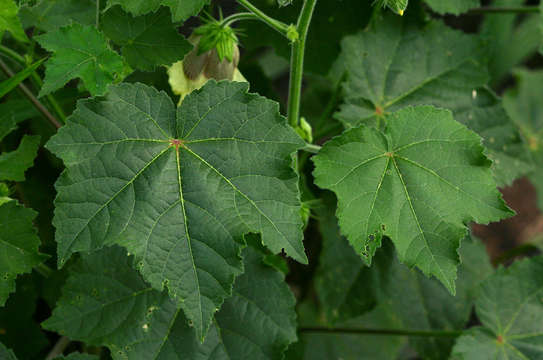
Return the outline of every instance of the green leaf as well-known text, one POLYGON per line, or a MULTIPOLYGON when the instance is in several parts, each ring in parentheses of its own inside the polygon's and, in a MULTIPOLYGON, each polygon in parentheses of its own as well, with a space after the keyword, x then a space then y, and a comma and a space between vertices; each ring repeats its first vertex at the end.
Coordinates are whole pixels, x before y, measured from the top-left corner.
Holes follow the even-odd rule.
POLYGON ((95 0, 41 0, 33 6, 23 6, 20 8, 19 15, 25 28, 34 26, 41 30, 46 32, 56 30, 63 26, 69 25, 74 22, 84 25, 94 25, 96 17, 96 4, 95 0))
POLYGON ((76 23, 36 37, 41 46, 54 53, 46 63, 46 70, 44 83, 39 96, 44 96, 62 87, 70 80, 76 78, 81 78, 88 91, 93 95, 101 95, 106 94, 107 88, 123 70, 122 58, 116 53, 110 49, 104 36, 93 27, 76 23))
MULTIPOLYGON (((364 28, 371 15, 372 1, 348 0, 331 0, 329 1, 319 1, 316 5, 312 19, 312 26, 308 34, 304 64, 304 71, 320 75, 327 75, 340 52, 340 42, 343 37, 364 28)), ((258 34, 258 36, 247 36, 240 39, 244 48, 250 51, 271 45, 280 56, 290 60, 291 46, 281 34, 259 22, 249 21, 240 24, 246 34, 258 34)), ((252 3, 273 18, 279 19, 288 24, 295 24, 304 1, 296 1, 290 7, 280 8, 274 1, 264 0, 251 0, 252 3)))
POLYGON ((5 31, 9 31, 17 41, 27 42, 28 38, 24 32, 19 19, 17 15, 18 11, 18 7, 14 0, 0 0, 0 40, 5 31))
POLYGON ((99 360, 99 356, 94 355, 75 352, 65 356, 56 357, 55 360, 60 360, 64 359, 69 360, 99 360))
POLYGON ((298 261, 308 263, 303 248, 297 176, 291 167, 291 153, 305 145, 280 114, 278 103, 247 93, 248 83, 210 81, 200 90, 189 95, 177 111, 168 96, 142 84, 124 84, 112 87, 107 99, 81 101, 66 125, 49 142, 47 147, 65 162, 67 170, 55 184, 58 192, 54 221, 60 266, 75 252, 95 250, 112 243, 120 244, 136 255, 138 266, 145 279, 157 289, 168 288, 171 295, 179 300, 187 317, 193 321, 199 337, 203 338, 213 314, 230 293, 234 277, 241 272, 240 245, 243 235, 250 232, 262 234, 262 242, 274 253, 285 252, 298 261))
POLYGON ((476 303, 476 312, 483 326, 475 328, 458 339, 452 353, 458 359, 469 360, 474 359, 541 359, 543 355, 543 306, 542 302, 543 294, 543 257, 537 257, 516 262, 508 268, 499 268, 496 273, 482 284, 480 294, 476 303))
POLYGON ((29 66, 13 76, 6 80, 0 83, 0 99, 16 87, 35 71, 43 62, 46 59, 42 59, 29 66))
MULTIPOLYGON (((541 37, 537 30, 540 19, 538 15, 534 14, 485 14, 480 32, 488 42, 489 71, 491 76, 491 81, 493 85, 498 85, 511 71, 513 67, 523 62, 536 52, 541 40, 541 37)), ((501 7, 511 7, 524 6, 525 0, 496 0, 492 2, 492 6, 501 7)))
POLYGON ((12 350, 8 349, 1 343, 0 344, 0 358, 3 360, 17 360, 16 356, 15 355, 12 350))
POLYGON ((516 179, 533 171, 533 163, 523 137, 521 135, 518 127, 510 118, 504 108, 501 100, 488 87, 472 91, 472 104, 454 111, 455 119, 467 126, 483 138, 483 144, 487 149, 487 155, 493 161, 492 168, 494 177, 499 186, 508 186, 516 179))
POLYGON ((143 15, 158 10, 161 5, 169 7, 172 15, 172 22, 186 21, 190 17, 198 14, 202 10, 203 6, 209 4, 211 0, 107 0, 108 7, 116 5, 122 6, 124 10, 131 13, 136 16, 143 15))
POLYGON ((49 256, 39 253, 38 249, 40 242, 32 223, 33 219, 37 216, 35 211, 26 208, 14 201, 10 201, 0 205, 0 275, 0 306, 4 305, 9 294, 15 290, 15 278, 20 274, 31 272, 32 268, 45 260, 49 256))
POLYGON ((34 135, 24 135, 18 148, 13 151, 0 154, 0 180, 24 181, 25 177, 25 173, 27 169, 33 166, 38 150, 40 143, 40 136, 34 135))
POLYGON ((183 58, 193 47, 176 29, 170 20, 169 10, 162 8, 155 13, 134 18, 122 11, 120 7, 116 6, 108 11, 102 19, 102 30, 112 41, 121 46, 123 55, 131 67, 146 71, 151 71, 158 65, 169 65, 183 58))
POLYGON ((457 250, 467 231, 466 224, 471 221, 486 223, 508 217, 513 213, 504 203, 493 179, 490 169, 491 162, 484 156, 480 137, 454 120, 450 111, 424 106, 404 109, 388 116, 386 130, 381 131, 363 126, 347 131, 342 135, 328 142, 313 159, 316 167, 314 172, 315 182, 319 187, 335 191, 339 201, 337 214, 342 233, 347 237, 357 253, 369 263, 384 236, 388 236, 395 245, 401 261, 409 266, 417 266, 427 275, 433 275, 442 282, 450 292, 455 293, 456 268, 459 262, 457 250))
POLYGON ((279 359, 287 345, 296 340, 296 329, 294 308, 295 300, 280 273, 262 263, 262 256, 250 248, 244 250, 245 273, 237 278, 232 297, 226 300, 222 308, 216 315, 204 343, 199 343, 195 330, 167 294, 154 290, 133 270, 125 253, 118 248, 110 248, 82 258, 74 267, 63 290, 63 294, 52 316, 44 323, 45 327, 90 344, 108 346, 114 359, 146 360, 157 359, 212 359, 216 360, 237 358, 264 359, 279 359))
MULTIPOLYGON (((365 335, 357 334, 302 333, 300 336, 300 342, 288 348, 286 360, 328 360, 332 359, 353 360, 397 360, 406 342, 405 337, 393 336, 388 336, 364 334, 365 335)), ((393 329, 397 328, 401 325, 398 320, 394 315, 386 306, 379 306, 367 314, 349 321, 342 324, 342 328, 360 328, 393 329)))
POLYGON ((538 207, 543 210, 543 104, 540 96, 543 91, 543 71, 532 71, 519 69, 514 72, 517 82, 517 87, 512 89, 507 90, 504 96, 504 107, 509 115, 521 130, 522 134, 527 140, 529 149, 535 164, 535 171, 530 175, 530 179, 537 189, 538 197, 538 207))
MULTIPOLYGON (((376 254, 375 263, 371 268, 366 266, 350 245, 347 240, 341 237, 333 212, 335 207, 327 202, 327 206, 316 213, 323 236, 323 248, 321 252, 315 282, 318 297, 328 325, 332 324, 342 328, 367 312, 376 304, 387 313, 389 318, 396 320, 394 325, 381 324, 369 325, 360 320, 358 328, 393 328, 401 330, 424 330, 428 331, 461 330, 469 319, 479 284, 493 272, 484 245, 469 238, 463 240, 459 253, 461 260, 457 283, 457 290, 455 298, 436 280, 427 278, 417 270, 411 270, 399 262, 393 252, 393 248, 388 240, 376 254)), ((409 342, 422 358, 441 359, 447 358, 455 340, 449 338, 425 338, 411 337, 409 342)), ((314 336, 326 343, 325 336, 314 336)), ((311 348, 318 347, 315 343, 311 348)))
POLYGON ((515 179, 525 174, 530 168, 526 161, 527 154, 521 150, 522 142, 518 132, 505 116, 497 98, 481 87, 487 82, 488 78, 483 42, 480 38, 455 31, 438 22, 431 23, 422 29, 396 16, 390 16, 378 22, 368 30, 346 38, 342 43, 342 60, 348 79, 345 85, 345 102, 336 116, 347 128, 364 123, 376 124, 392 112, 409 105, 430 104, 452 110, 456 119, 485 138, 485 145, 491 149, 489 156, 497 161, 492 165, 499 185, 508 185, 515 179), (391 46, 381 46, 390 42, 391 46))
POLYGON ((17 128, 17 124, 20 122, 28 119, 35 116, 39 116, 39 114, 35 108, 29 105, 29 103, 25 100, 11 100, 0 104, 0 142, 6 136, 17 128))
POLYGON ((398 16, 388 15, 383 20, 374 22, 368 30, 345 38, 342 42, 342 58, 348 77, 344 89, 346 101, 337 117, 348 127, 370 122, 375 122, 377 117, 397 110, 409 105, 418 105, 429 104, 454 110, 471 105, 472 91, 484 85, 488 79, 486 64, 483 58, 484 44, 479 38, 449 28, 440 22, 432 22, 422 29, 398 16))
MULTIPOLYGON (((13 350, 20 360, 31 360, 40 358, 41 352, 50 345, 47 337, 34 318, 37 312, 38 296, 34 279, 29 275, 25 275, 18 278, 16 284, 17 291, 10 296, 4 307, 0 307, 0 342, 4 344, 9 348, 13 350)), ((0 359, 4 360, 1 355, 0 359)))
POLYGON ((445 0, 447 1, 439 0, 424 0, 429 6, 432 10, 440 14, 449 14, 458 15, 468 11, 469 9, 474 8, 480 6, 480 0, 445 0))

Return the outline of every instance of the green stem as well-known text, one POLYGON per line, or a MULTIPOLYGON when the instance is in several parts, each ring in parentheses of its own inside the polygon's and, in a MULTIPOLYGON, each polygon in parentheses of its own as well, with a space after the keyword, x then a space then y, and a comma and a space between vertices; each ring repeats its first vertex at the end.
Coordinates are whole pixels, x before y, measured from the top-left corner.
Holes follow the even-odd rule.
POLYGON ((495 267, 501 264, 505 264, 519 256, 527 256, 531 254, 534 254, 538 252, 539 248, 533 244, 527 243, 528 244, 523 244, 513 248, 507 251, 502 254, 492 262, 495 267))
POLYGON ((100 21, 100 0, 96 0, 96 16, 95 23, 96 29, 99 29, 100 21))
POLYGON ((244 12, 242 13, 237 13, 229 16, 223 19, 221 23, 222 26, 229 26, 234 23, 238 21, 245 20, 261 20, 258 16, 251 12, 244 12))
MULTIPOLYGON (((52 107, 56 113, 62 124, 64 124, 66 120, 66 116, 62 108, 52 94, 46 95, 47 100, 52 107)), ((14 51, 4 46, 0 45, 0 53, 2 53, 9 57, 18 62, 23 66, 27 65, 27 62, 25 58, 14 51)), ((32 72, 31 79, 38 88, 42 88, 43 82, 37 72, 32 72)))
POLYGON ((467 14, 470 15, 476 15, 492 13, 535 13, 540 12, 539 6, 522 6, 520 7, 482 7, 470 9, 467 14))
POLYGON ((299 37, 292 45, 291 57, 289 95, 288 99, 287 114, 289 124, 294 127, 297 127, 299 123, 301 95, 304 63, 305 45, 308 31, 317 0, 305 0, 297 24, 297 30, 299 37))
POLYGON ((68 337, 64 336, 62 336, 57 342, 53 348, 46 357, 45 360, 50 360, 54 359, 63 354, 64 351, 70 343, 71 341, 68 337))
MULTIPOLYGON (((58 121, 49 111, 32 93, 23 83, 19 83, 18 86, 23 93, 28 99, 44 117, 50 121, 52 125, 58 129, 62 126, 58 121)), ((0 59, 0 69, 9 77, 14 76, 14 72, 0 59)))
POLYGON ((316 154, 318 154, 322 147, 318 145, 306 143, 305 148, 304 146, 301 150, 311 153, 316 154))
POLYGON ((238 0, 238 3, 245 7, 261 20, 274 29, 285 36, 287 35, 288 25, 281 22, 267 15, 262 11, 252 4, 247 0, 238 0))
POLYGON ((54 272, 54 270, 50 268, 50 267, 43 263, 41 263, 34 268, 39 274, 40 274, 44 277, 47 278, 51 276, 54 272))
POLYGON ((313 333, 336 334, 375 335, 400 336, 427 337, 457 337, 461 335, 463 331, 434 331, 414 330, 392 329, 377 329, 363 328, 365 329, 357 328, 338 328, 316 327, 308 327, 304 328, 300 328, 299 333, 313 333))

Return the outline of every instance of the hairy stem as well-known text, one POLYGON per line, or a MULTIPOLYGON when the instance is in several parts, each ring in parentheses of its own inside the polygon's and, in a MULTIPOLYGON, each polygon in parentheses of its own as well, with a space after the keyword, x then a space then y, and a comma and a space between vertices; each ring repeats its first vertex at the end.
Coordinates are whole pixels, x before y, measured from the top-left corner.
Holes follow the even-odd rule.
POLYGON ((299 37, 292 45, 290 72, 290 80, 288 101, 287 114, 289 124, 294 127, 297 127, 299 123, 301 95, 303 75, 305 49, 305 45, 308 31, 317 0, 305 0, 297 24, 297 30, 299 37))
POLYGON ((472 15, 476 15, 492 13, 536 13, 540 11, 539 6, 532 6, 510 7, 492 7, 482 7, 470 9, 467 14, 472 15))
POLYGON ((252 4, 247 0, 238 0, 238 3, 246 8, 261 20, 271 27, 285 36, 287 35, 288 25, 281 22, 267 15, 262 11, 252 4))
MULTIPOLYGON (((23 83, 17 85, 28 99, 45 118, 50 121, 53 126, 58 129, 63 125, 49 112, 49 111, 32 93, 23 83)), ((9 77, 14 76, 14 72, 0 59, 0 67, 5 74, 9 77)))
POLYGON ((300 333, 313 333, 336 334, 375 335, 398 336, 430 337, 457 337, 461 335, 463 331, 434 331, 414 330, 392 329, 377 329, 363 328, 365 329, 357 328, 338 328, 316 327, 306 327, 298 329, 300 333))
POLYGON ((319 152, 322 148, 321 146, 312 144, 306 143, 305 148, 304 146, 301 150, 309 153, 318 154, 319 152))

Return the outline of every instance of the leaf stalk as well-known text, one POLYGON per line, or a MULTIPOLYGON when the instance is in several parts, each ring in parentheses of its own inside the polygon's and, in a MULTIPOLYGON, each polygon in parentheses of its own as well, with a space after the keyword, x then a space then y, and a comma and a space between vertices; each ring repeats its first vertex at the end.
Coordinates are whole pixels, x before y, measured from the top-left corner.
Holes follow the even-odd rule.
POLYGON ((259 9, 247 0, 238 0, 238 3, 242 5, 257 17, 272 28, 280 33, 285 36, 287 36, 288 29, 288 25, 267 15, 261 10, 259 9))

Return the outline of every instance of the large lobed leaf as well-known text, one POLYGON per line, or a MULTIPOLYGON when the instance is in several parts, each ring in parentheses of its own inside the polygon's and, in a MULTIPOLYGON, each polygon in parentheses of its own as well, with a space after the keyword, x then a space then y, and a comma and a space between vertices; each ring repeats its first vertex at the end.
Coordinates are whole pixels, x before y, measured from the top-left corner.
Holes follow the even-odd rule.
POLYGON ((262 243, 275 253, 283 251, 298 261, 307 263, 302 242, 302 225, 296 172, 291 169, 291 154, 305 144, 279 113, 278 104, 247 92, 249 84, 211 81, 198 91, 188 96, 177 111, 167 94, 141 84, 123 84, 112 88, 107 98, 81 101, 66 125, 46 146, 63 160, 68 168, 56 183, 58 193, 54 220, 60 266, 75 252, 96 250, 112 243, 120 244, 136 255, 139 270, 155 289, 168 288, 171 295, 179 301, 186 315, 194 324, 199 338, 203 338, 215 312, 230 293, 234 277, 243 270, 239 253, 243 235, 250 232, 262 234, 262 243))
POLYGON ((453 119, 451 112, 427 106, 407 107, 389 116, 384 131, 363 126, 349 130, 326 144, 317 156, 313 157, 316 167, 314 172, 315 182, 319 187, 335 191, 339 201, 337 214, 341 230, 357 252, 369 263, 384 236, 388 236, 394 243, 401 261, 409 266, 416 266, 428 275, 435 275, 453 294, 455 290, 456 269, 459 262, 457 250, 461 239, 465 238, 468 222, 487 223, 511 216, 512 212, 504 203, 493 179, 490 169, 490 162, 483 153, 480 137, 453 119))
POLYGON ((47 257, 46 255, 39 253, 38 249, 40 242, 32 223, 36 215, 34 211, 26 208, 14 201, 7 201, 0 206, 0 306, 4 306, 9 294, 15 290, 15 280, 18 275, 31 272, 32 268, 44 261, 47 257))
POLYGON ((507 185, 530 170, 526 153, 522 151, 522 142, 517 131, 503 112, 499 99, 482 87, 488 80, 487 64, 484 43, 480 38, 454 30, 439 22, 433 22, 422 28, 415 24, 396 16, 389 16, 376 22, 366 31, 347 37, 343 40, 340 64, 348 76, 344 89, 346 100, 337 116, 347 128, 364 123, 375 123, 386 118, 388 114, 409 105, 432 105, 452 110, 456 119, 484 137, 486 146, 490 149, 489 156, 496 161, 493 165, 496 178, 500 185, 507 185), (382 46, 385 42, 391 46, 382 46))
POLYGON ((80 77, 88 91, 93 95, 104 95, 108 85, 112 83, 117 75, 123 71, 123 66, 122 58, 109 47, 104 36, 94 26, 85 26, 75 23, 36 37, 37 41, 46 49, 53 52, 53 56, 47 61, 44 83, 40 92, 41 97, 61 88, 70 80, 80 77))
POLYGON ((542 302, 543 292, 543 257, 538 257, 517 262, 507 269, 502 267, 491 277, 483 283, 476 305, 476 312, 483 326, 473 328, 458 339, 453 351, 454 359, 471 360, 502 359, 521 360, 530 359, 534 360, 543 359, 543 306, 542 302))
POLYGON ((107 11, 102 20, 102 30, 111 40, 122 47, 122 52, 129 65, 140 70, 149 71, 160 65, 169 65, 183 58, 193 47, 176 29, 171 22, 169 12, 166 8, 162 8, 156 12, 135 18, 122 11, 120 7, 117 6, 107 11))
POLYGON ((248 247, 244 252, 245 273, 237 278, 232 297, 228 299, 217 314, 204 343, 198 341, 192 324, 185 318, 175 302, 166 294, 152 289, 131 266, 130 260, 120 248, 109 248, 85 257, 75 265, 64 287, 62 296, 51 318, 44 323, 45 327, 90 344, 109 346, 114 359, 146 360, 159 359, 207 359, 211 360, 232 359, 280 359, 287 345, 296 340, 296 328, 294 306, 295 300, 281 274, 262 262, 262 255, 248 247))
MULTIPOLYGON (((373 308, 375 304, 396 322, 393 327, 397 329, 434 331, 461 330, 466 325, 472 310, 479 284, 493 272, 485 247, 481 242, 471 240, 469 237, 463 240, 459 253, 462 263, 459 268, 456 296, 452 296, 438 281, 426 277, 417 270, 411 270, 397 260, 392 246, 388 240, 376 254, 373 267, 367 267, 353 249, 345 238, 341 237, 333 211, 333 203, 316 213, 323 235, 323 248, 321 252, 315 281, 317 294, 328 325, 343 328, 373 308)), ((435 359, 447 359, 455 339, 443 337, 431 338, 410 337, 409 342, 422 358, 435 359)), ((383 323, 369 324, 360 321, 360 328, 388 328, 384 318, 383 323)), ((321 340, 328 347, 332 347, 324 338, 327 334, 323 336, 311 336, 321 340)))
POLYGON ((120 5, 127 11, 137 16, 146 14, 151 12, 155 12, 161 6, 165 6, 169 7, 172 15, 172 21, 177 22, 186 20, 190 17, 198 14, 202 10, 203 6, 210 3, 210 0, 108 0, 107 6, 120 5))
POLYGON ((43 31, 52 31, 64 26, 68 25, 74 22, 84 25, 94 25, 96 20, 96 0, 40 0, 34 6, 23 5, 20 10, 19 15, 25 28, 34 26, 43 31))

